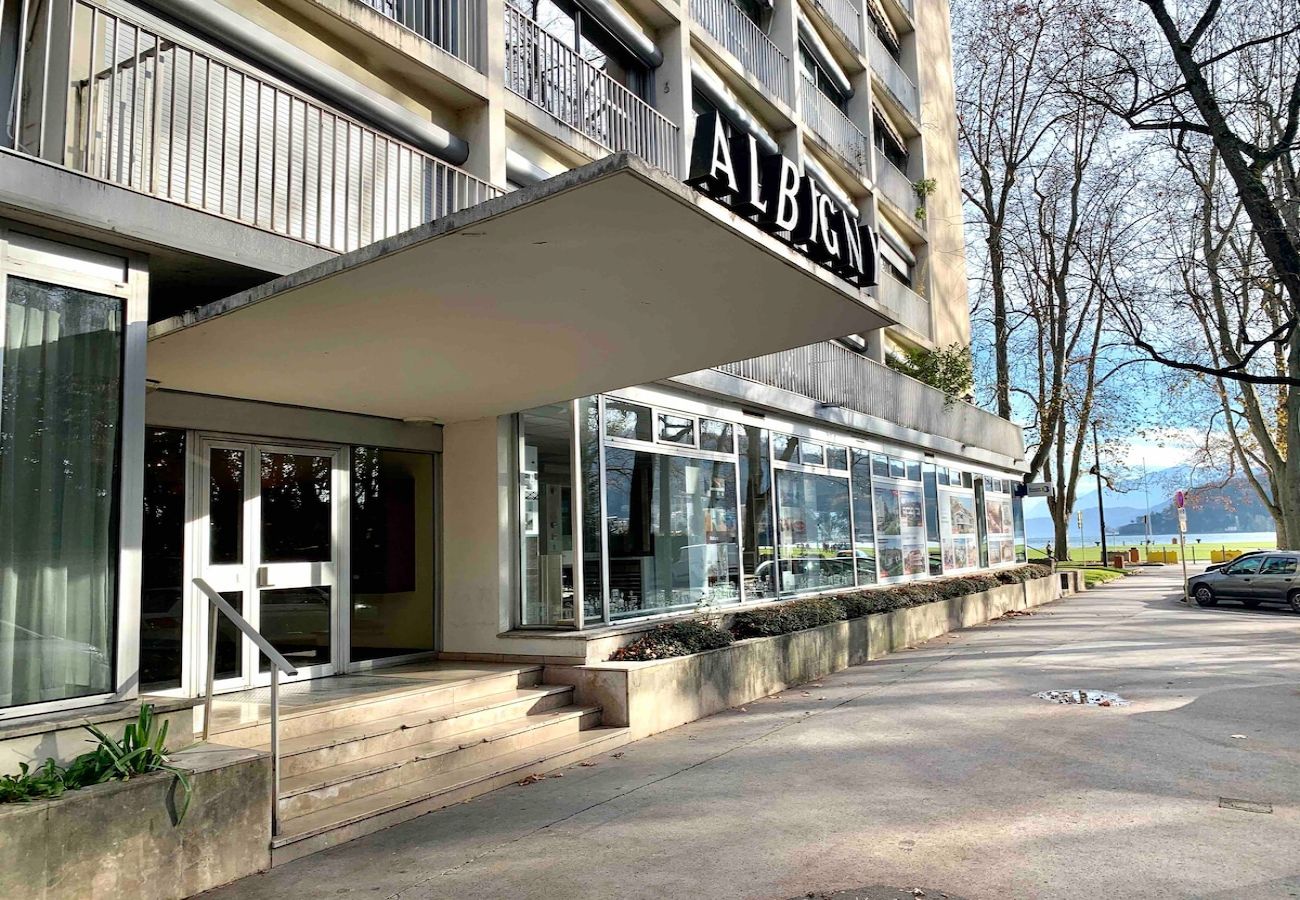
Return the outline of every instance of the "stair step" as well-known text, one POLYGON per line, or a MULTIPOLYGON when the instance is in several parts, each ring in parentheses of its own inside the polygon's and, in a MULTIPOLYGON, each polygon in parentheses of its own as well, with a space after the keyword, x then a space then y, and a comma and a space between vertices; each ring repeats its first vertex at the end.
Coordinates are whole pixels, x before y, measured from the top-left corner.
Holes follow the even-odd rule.
POLYGON ((395 749, 285 778, 281 782, 281 814, 286 817, 296 817, 323 810, 409 783, 445 774, 597 726, 600 722, 600 708, 570 706, 505 721, 447 738, 395 749))
POLYGON ((281 741, 281 775, 285 778, 393 750, 445 739, 502 722, 521 719, 526 716, 569 705, 572 701, 572 686, 539 685, 489 695, 459 703, 405 712, 399 715, 358 722, 326 731, 307 734, 281 741))
MULTIPOLYGON (((280 719, 280 739, 284 741, 380 718, 394 717, 411 712, 420 712, 472 701, 486 696, 538 685, 541 677, 541 665, 527 665, 478 674, 453 682, 437 682, 396 688, 390 691, 359 694, 355 698, 296 709, 282 709, 280 719)), ((224 745, 265 749, 270 739, 269 719, 265 719, 213 732, 213 738, 224 745)))
POLYGON ((510 784, 530 774, 549 772, 621 745, 630 739, 629 729, 622 727, 597 727, 558 738, 332 806, 328 808, 283 820, 281 835, 272 841, 272 865, 278 865, 345 842, 510 784))

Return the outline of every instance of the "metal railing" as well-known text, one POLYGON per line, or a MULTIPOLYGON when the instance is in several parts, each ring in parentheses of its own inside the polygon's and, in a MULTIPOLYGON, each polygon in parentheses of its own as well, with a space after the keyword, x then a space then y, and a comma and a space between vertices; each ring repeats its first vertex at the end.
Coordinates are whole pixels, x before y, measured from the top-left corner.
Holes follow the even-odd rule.
POLYGON ((546 30, 507 0, 505 4, 505 87, 611 151, 629 151, 673 175, 680 176, 678 157, 678 127, 639 97, 546 30))
POLYGON ((744 69, 750 73, 773 95, 792 106, 790 76, 790 60, 745 12, 731 0, 690 0, 690 15, 699 24, 739 61, 744 69))
POLYGON ((879 191, 894 205, 904 212, 910 220, 920 226, 924 221, 916 218, 920 202, 911 179, 891 162, 879 148, 875 148, 875 182, 879 191))
POLYGON ((919 121, 920 113, 919 91, 914 81, 905 73, 900 64, 890 53, 873 29, 868 29, 869 45, 869 60, 872 69, 883 83, 887 91, 904 110, 919 121))
POLYGON ((18 92, 6 145, 116 185, 339 252, 351 250, 500 195, 498 188, 277 83, 154 33, 87 0, 53 0, 44 28, 30 27, 33 39, 16 62, 18 92))
POLYGON ((272 835, 277 836, 280 830, 279 811, 280 783, 279 732, 279 677, 281 673, 291 677, 297 675, 297 671, 254 627, 202 578, 194 578, 193 583, 208 600, 209 606, 207 666, 202 740, 206 742, 210 736, 216 659, 216 644, 218 629, 218 612, 224 614, 242 634, 248 637, 271 664, 270 675, 270 750, 272 774, 272 835))
POLYGON ((813 0, 813 4, 818 8, 829 21, 833 23, 848 40, 851 46, 858 52, 862 52, 862 36, 861 13, 856 5, 850 0, 813 0))
POLYGON ((879 275, 879 282, 873 290, 880 303, 885 306, 901 325, 926 338, 931 337, 931 311, 929 302, 900 281, 886 273, 879 275))
POLYGON ((806 124, 837 154, 864 176, 869 175, 870 144, 868 139, 856 125, 818 89, 810 79, 801 74, 799 81, 799 102, 800 112, 806 124))
POLYGON ((481 40, 481 4, 475 0, 358 0, 478 70, 483 71, 481 40))
POLYGON ((808 397, 825 404, 852 409, 909 428, 1016 458, 1024 456, 1020 427, 961 400, 949 401, 944 393, 837 344, 822 343, 715 367, 720 371, 808 397))

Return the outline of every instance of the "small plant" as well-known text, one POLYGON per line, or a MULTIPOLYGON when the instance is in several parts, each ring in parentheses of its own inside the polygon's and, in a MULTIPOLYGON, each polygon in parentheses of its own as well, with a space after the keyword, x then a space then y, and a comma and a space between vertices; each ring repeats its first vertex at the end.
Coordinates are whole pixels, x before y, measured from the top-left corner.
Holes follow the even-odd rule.
POLYGON ((945 394, 944 408, 950 407, 956 400, 969 396, 974 388, 973 359, 969 348, 956 342, 948 346, 936 349, 908 348, 901 354, 890 353, 886 357, 886 363, 891 368, 941 391, 945 394))
POLYGON ((925 221, 927 216, 927 201, 937 188, 937 181, 932 178, 923 178, 913 182, 913 190, 918 200, 917 208, 914 214, 918 221, 925 221))
POLYGON ((187 772, 171 764, 165 744, 169 725, 164 719, 160 726, 151 704, 143 704, 136 721, 125 726, 122 738, 118 741, 90 723, 83 726, 95 739, 95 748, 77 757, 65 768, 49 757, 35 772, 25 763, 20 764, 20 774, 0 776, 0 802, 24 802, 56 798, 68 790, 74 790, 113 780, 127 781, 132 777, 161 771, 172 774, 182 789, 182 802, 177 815, 177 825, 184 818, 192 797, 192 786, 187 772))

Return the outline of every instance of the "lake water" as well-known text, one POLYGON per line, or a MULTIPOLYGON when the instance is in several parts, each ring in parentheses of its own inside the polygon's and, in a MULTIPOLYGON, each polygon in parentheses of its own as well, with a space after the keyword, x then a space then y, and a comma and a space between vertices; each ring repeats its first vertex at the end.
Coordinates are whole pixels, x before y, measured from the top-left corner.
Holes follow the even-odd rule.
MULTIPOLYGON (((1276 536, 1274 532, 1228 532, 1224 533, 1188 533, 1187 538, 1189 546, 1195 544, 1212 549, 1222 545, 1255 545, 1262 549, 1276 547, 1276 536)), ((1112 548, 1143 546, 1145 537, 1141 535, 1112 535, 1107 535, 1107 545, 1112 548)), ((1177 545, 1177 534, 1152 534, 1152 546, 1177 545)), ((1030 536, 1029 543, 1040 548, 1052 540, 1051 534, 1030 536)), ((1099 542, 1099 535, 1085 533, 1084 547, 1095 547, 1099 542)), ((1070 547, 1080 547, 1078 531, 1070 535, 1070 547)))

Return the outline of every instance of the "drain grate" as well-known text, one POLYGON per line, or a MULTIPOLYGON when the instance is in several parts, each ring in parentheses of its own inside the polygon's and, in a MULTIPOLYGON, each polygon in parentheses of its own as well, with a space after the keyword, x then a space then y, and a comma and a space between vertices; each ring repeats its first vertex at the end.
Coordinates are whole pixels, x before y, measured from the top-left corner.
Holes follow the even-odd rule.
POLYGON ((1087 705, 1105 707, 1124 706, 1129 705, 1129 701, 1112 692, 1096 690, 1049 690, 1033 694, 1036 698, 1060 704, 1087 705))
POLYGON ((1271 803, 1241 799, 1220 797, 1218 806, 1221 808, 1256 813, 1273 814, 1273 807, 1271 803))

